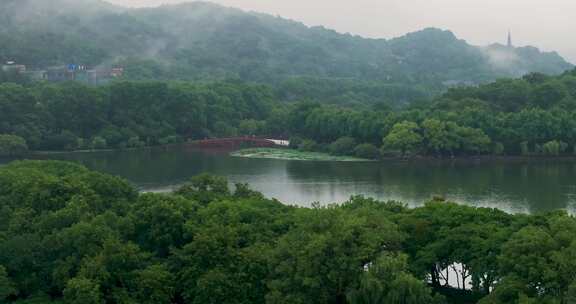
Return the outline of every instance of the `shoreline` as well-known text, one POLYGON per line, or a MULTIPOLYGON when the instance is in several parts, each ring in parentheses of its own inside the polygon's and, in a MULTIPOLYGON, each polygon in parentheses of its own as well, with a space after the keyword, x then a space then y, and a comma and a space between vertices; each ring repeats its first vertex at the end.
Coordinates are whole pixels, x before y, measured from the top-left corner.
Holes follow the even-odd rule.
POLYGON ((383 157, 378 160, 383 161, 390 161, 413 162, 489 162, 537 162, 560 161, 576 161, 576 155, 556 156, 557 157, 547 156, 504 156, 484 155, 479 156, 469 156, 447 157, 423 156, 415 156, 407 158, 397 157, 383 157))
POLYGON ((318 152, 304 152, 296 150, 283 148, 250 148, 231 152, 230 156, 239 158, 258 159, 294 160, 295 161, 323 161, 346 162, 376 162, 373 160, 360 158, 349 156, 334 156, 326 153, 318 152))
POLYGON ((302 152, 297 150, 282 148, 249 148, 230 152, 231 157, 255 159, 299 160, 300 161, 327 161, 350 162, 399 162, 403 163, 418 162, 441 163, 470 163, 493 162, 549 162, 553 161, 570 162, 576 162, 576 155, 552 156, 498 156, 492 155, 470 156, 447 157, 427 156, 398 157, 392 156, 382 157, 378 159, 364 159, 351 156, 334 156, 327 153, 319 152, 302 152))
MULTIPOLYGON (((379 162, 383 161, 412 162, 488 162, 492 161, 503 162, 528 162, 535 161, 539 162, 556 161, 576 161, 576 155, 550 156, 539 156, 535 155, 529 156, 499 156, 491 155, 469 156, 444 157, 417 155, 418 156, 405 157, 387 156, 372 160, 359 158, 352 156, 334 156, 327 153, 319 152, 303 152, 281 147, 276 148, 269 148, 223 149, 230 151, 230 155, 234 157, 257 159, 301 160, 302 161, 329 161, 352 162, 379 162), (260 153, 241 155, 239 154, 258 149, 280 151, 290 151, 286 154, 292 154, 292 156, 286 156, 264 155, 260 153), (303 156, 307 155, 310 157, 304 157, 298 158, 297 155, 303 156)), ((53 151, 30 151, 26 154, 15 157, 20 158, 28 156, 35 156, 65 154, 84 154, 106 152, 121 152, 154 149, 186 147, 190 147, 187 142, 180 144, 171 144, 155 146, 149 146, 137 148, 113 149, 101 149, 62 151, 55 150, 53 151)), ((193 147, 200 150, 213 150, 209 148, 193 147)), ((4 158, 15 158, 13 156, 4 158)))

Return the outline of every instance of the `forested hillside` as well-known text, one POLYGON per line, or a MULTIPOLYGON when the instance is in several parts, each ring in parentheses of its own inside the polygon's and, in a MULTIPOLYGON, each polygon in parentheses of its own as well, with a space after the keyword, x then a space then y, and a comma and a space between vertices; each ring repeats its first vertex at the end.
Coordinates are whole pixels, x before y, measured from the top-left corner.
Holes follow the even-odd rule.
POLYGON ((439 201, 431 202, 420 208, 410 209, 397 202, 381 202, 357 196, 340 205, 310 208, 291 207, 269 199, 241 184, 230 191, 226 179, 205 175, 196 177, 176 192, 167 194, 140 194, 125 180, 91 171, 70 162, 14 162, 0 169, 0 303, 47 304, 53 303, 94 304, 132 303, 147 304, 295 303, 326 304, 409 303, 414 304, 471 303, 494 304, 538 303, 549 304, 572 303, 576 296, 575 270, 576 220, 562 212, 543 215, 510 215, 498 210, 467 207, 439 201))
POLYGON ((457 38, 450 32, 437 29, 427 29, 394 39, 369 39, 340 33, 321 27, 308 27, 300 23, 268 15, 242 11, 202 2, 142 9, 122 9, 97 0, 60 0, 47 2, 43 0, 5 0, 0 3, 0 60, 19 62, 33 68, 44 68, 57 65, 73 64, 90 66, 117 65, 125 68, 128 79, 213 79, 236 78, 252 81, 274 82, 293 77, 343 78, 376 81, 407 86, 421 85, 432 91, 450 84, 484 82, 504 76, 520 76, 529 72, 560 73, 572 66, 555 53, 542 53, 534 48, 511 48, 495 45, 487 47, 472 46, 457 38))

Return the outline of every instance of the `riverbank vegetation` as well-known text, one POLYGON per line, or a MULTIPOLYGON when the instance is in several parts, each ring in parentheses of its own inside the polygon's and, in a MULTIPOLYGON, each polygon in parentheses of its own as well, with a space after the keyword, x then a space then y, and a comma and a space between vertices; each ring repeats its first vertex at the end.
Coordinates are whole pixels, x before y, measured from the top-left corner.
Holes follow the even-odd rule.
MULTIPOLYGON (((314 103, 297 104, 287 115, 288 128, 296 138, 294 147, 305 150, 331 151, 331 145, 341 142, 372 145, 380 148, 384 155, 424 155, 441 157, 491 155, 552 156, 575 154, 576 150, 576 70, 556 77, 539 74, 531 74, 519 79, 509 79, 475 87, 463 87, 455 88, 429 102, 417 103, 400 110, 351 109, 314 103)), ((346 153, 351 154, 348 145, 346 153)))
POLYGON ((239 157, 250 158, 271 159, 290 160, 313 161, 343 161, 362 162, 369 161, 371 159, 347 156, 337 156, 319 152, 306 152, 290 149, 260 148, 252 148, 248 149, 244 149, 230 153, 232 156, 239 157))
POLYGON ((197 139, 257 135, 273 138, 291 138, 292 147, 305 152, 326 152, 338 156, 346 155, 364 158, 377 158, 383 155, 405 156, 418 155, 445 157, 489 155, 512 156, 549 156, 572 155, 576 152, 576 70, 557 76, 531 74, 519 79, 507 79, 476 87, 460 87, 452 89, 432 100, 393 107, 367 102, 351 107, 327 103, 317 92, 309 96, 301 92, 301 101, 292 101, 278 94, 277 87, 232 81, 211 83, 153 82, 116 82, 102 87, 92 87, 74 83, 57 84, 35 83, 25 86, 8 83, 0 84, 0 133, 20 137, 31 150, 117 149, 176 143, 197 139))
POLYGON ((27 153, 28 147, 25 140, 18 136, 12 135, 0 134, 0 157, 6 157, 21 156, 27 153))
POLYGON ((134 148, 152 145, 161 145, 181 142, 187 139, 198 139, 234 136, 241 132, 248 134, 256 132, 266 118, 274 117, 273 98, 269 89, 264 86, 233 83, 193 84, 189 83, 141 82, 122 82, 100 87, 91 87, 76 83, 56 84, 36 83, 28 87, 9 83, 0 84, 0 134, 8 134, 18 136, 23 139, 32 150, 62 150, 122 148, 134 148))
POLYGON ((479 303, 483 304, 534 303, 570 303, 576 298, 575 263, 573 257, 576 253, 576 219, 560 211, 543 215, 511 215, 498 210, 469 207, 433 200, 422 207, 411 209, 397 202, 381 202, 362 197, 354 197, 340 205, 306 208, 291 207, 269 199, 241 184, 230 191, 226 179, 205 175, 196 177, 174 193, 164 194, 139 193, 127 182, 122 179, 90 171, 73 163, 25 161, 12 163, 0 169, 0 301, 8 303, 80 303, 84 304, 123 303, 401 303, 425 304, 436 303, 479 303))

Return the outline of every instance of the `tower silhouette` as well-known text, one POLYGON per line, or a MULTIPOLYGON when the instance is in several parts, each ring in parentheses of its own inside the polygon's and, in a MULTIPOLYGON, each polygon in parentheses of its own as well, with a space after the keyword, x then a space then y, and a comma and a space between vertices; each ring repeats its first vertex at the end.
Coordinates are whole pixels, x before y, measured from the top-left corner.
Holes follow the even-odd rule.
POLYGON ((512 38, 511 32, 509 29, 508 34, 507 45, 510 49, 511 48, 513 47, 512 38))

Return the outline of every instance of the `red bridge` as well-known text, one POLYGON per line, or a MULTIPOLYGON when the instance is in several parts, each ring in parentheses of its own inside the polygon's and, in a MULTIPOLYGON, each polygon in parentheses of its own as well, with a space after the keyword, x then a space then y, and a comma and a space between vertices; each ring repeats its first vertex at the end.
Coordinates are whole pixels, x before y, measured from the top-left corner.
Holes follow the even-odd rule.
POLYGON ((276 140, 259 138, 255 137, 250 137, 246 137, 224 138, 199 140, 191 142, 189 145, 193 146, 211 148, 229 148, 252 147, 267 147, 284 146, 288 146, 287 141, 276 140))

